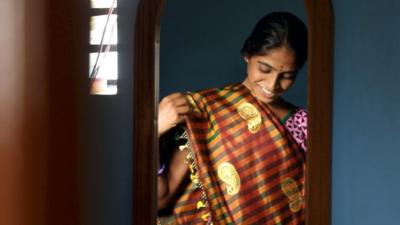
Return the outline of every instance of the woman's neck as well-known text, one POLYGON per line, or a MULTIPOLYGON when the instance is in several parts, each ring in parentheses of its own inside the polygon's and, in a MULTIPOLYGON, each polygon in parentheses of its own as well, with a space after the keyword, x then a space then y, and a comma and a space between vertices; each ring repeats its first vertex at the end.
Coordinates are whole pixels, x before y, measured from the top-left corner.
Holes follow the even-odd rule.
POLYGON ((293 107, 293 105, 281 98, 280 98, 271 103, 267 104, 268 108, 280 119, 284 119, 293 107))

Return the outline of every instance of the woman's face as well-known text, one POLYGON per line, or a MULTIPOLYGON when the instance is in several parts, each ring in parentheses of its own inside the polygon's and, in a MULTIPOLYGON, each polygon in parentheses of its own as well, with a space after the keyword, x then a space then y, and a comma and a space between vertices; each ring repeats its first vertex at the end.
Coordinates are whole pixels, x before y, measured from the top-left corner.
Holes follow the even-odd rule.
POLYGON ((297 72, 297 68, 295 58, 293 51, 284 46, 282 47, 276 48, 269 51, 268 54, 261 56, 257 55, 253 56, 245 57, 245 61, 247 62, 247 77, 244 83, 253 93, 257 99, 264 103, 269 104, 273 103, 275 101, 291 87, 295 80, 297 72))

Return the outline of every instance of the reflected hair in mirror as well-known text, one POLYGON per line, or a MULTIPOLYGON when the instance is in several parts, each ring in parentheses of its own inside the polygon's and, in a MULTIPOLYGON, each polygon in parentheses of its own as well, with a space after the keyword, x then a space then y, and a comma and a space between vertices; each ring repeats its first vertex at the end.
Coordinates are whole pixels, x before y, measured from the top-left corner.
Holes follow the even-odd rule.
POLYGON ((303 66, 307 58, 307 30, 306 26, 299 18, 288 12, 274 12, 265 16, 259 20, 249 37, 246 40, 241 50, 241 56, 267 55, 270 50, 284 46, 286 46, 293 51, 296 57, 296 63, 299 69, 303 66))

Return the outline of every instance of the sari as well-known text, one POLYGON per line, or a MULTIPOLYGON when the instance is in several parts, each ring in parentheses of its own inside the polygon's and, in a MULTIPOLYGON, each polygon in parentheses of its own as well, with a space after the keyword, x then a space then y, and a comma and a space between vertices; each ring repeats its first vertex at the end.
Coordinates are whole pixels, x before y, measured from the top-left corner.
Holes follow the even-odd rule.
POLYGON ((158 224, 207 224, 211 225, 240 224, 287 224, 294 225, 305 224, 305 155, 279 120, 268 108, 265 104, 259 102, 243 84, 237 84, 218 89, 210 89, 188 94, 188 99, 194 107, 194 112, 186 118, 186 128, 181 138, 187 138, 187 142, 178 149, 188 151, 185 162, 189 168, 191 182, 187 183, 173 205, 173 216, 166 220, 159 217, 158 224))

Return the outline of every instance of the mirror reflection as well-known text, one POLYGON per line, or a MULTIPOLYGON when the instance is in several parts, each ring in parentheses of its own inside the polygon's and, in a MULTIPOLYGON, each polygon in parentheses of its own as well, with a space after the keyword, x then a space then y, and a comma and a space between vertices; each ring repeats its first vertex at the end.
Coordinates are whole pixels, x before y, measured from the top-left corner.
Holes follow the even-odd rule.
POLYGON ((175 0, 167 1, 162 21, 160 49, 160 98, 158 122, 160 149, 158 180, 158 194, 159 224, 304 224, 305 192, 305 159, 307 131, 306 85, 307 33, 304 7, 301 2, 285 1, 256 1, 251 4, 238 1, 203 1, 199 3, 175 0))

